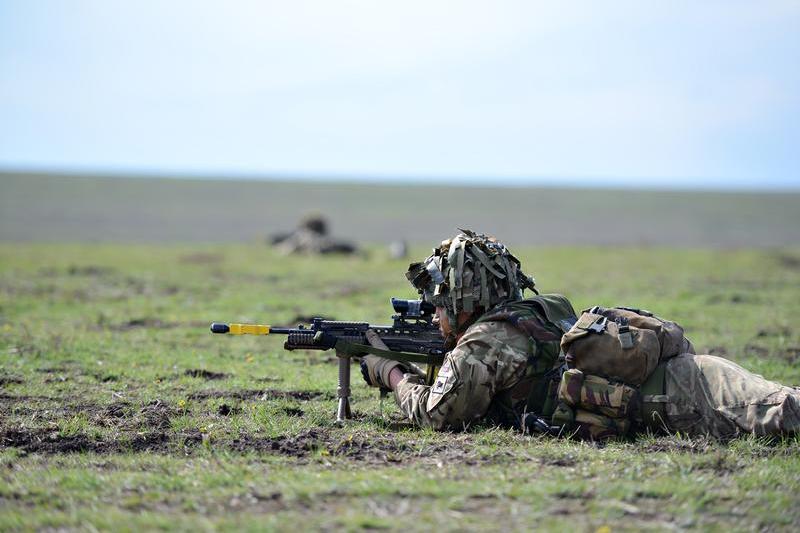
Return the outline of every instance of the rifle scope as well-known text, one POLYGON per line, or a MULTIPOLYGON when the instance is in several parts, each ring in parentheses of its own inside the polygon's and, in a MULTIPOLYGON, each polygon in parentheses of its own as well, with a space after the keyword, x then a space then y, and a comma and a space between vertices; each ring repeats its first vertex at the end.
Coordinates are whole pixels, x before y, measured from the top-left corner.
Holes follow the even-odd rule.
POLYGON ((393 309, 398 313, 406 317, 415 318, 422 318, 432 316, 435 312, 435 307, 429 302, 422 300, 418 300, 400 299, 392 297, 391 302, 393 309))

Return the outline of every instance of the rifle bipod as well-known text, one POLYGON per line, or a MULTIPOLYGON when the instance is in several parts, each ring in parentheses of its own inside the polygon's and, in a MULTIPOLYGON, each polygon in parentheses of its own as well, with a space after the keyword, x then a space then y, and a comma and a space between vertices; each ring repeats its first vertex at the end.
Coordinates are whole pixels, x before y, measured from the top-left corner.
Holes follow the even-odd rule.
POLYGON ((349 399, 350 393, 350 357, 337 353, 338 361, 338 385, 337 390, 338 404, 336 416, 336 422, 341 425, 346 420, 352 418, 349 399))

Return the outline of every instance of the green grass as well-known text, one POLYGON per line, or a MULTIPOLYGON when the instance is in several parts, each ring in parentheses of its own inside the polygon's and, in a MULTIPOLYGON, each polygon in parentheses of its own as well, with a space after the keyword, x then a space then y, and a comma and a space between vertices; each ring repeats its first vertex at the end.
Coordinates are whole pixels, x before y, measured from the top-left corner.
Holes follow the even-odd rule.
MULTIPOLYGON (((775 443, 747 437, 726 445, 677 437, 648 437, 601 446, 520 435, 509 431, 483 428, 463 433, 435 433, 405 425, 390 399, 383 402, 354 375, 354 421, 342 428, 333 424, 336 367, 330 353, 282 351, 280 338, 212 336, 206 326, 214 320, 291 324, 308 315, 387 322, 390 296, 413 296, 403 276, 408 261, 392 261, 377 247, 367 257, 282 258, 260 245, 156 245, 0 244, 0 526, 0 530, 61 528, 92 529, 345 529, 474 530, 507 529, 638 530, 642 529, 795 530, 800 523, 800 442, 794 438, 775 443)), ((722 354, 771 379, 800 384, 800 328, 794 319, 800 312, 800 250, 742 250, 714 251, 632 248, 532 248, 515 250, 543 291, 566 293, 578 309, 596 305, 639 305, 682 323, 699 351, 722 354)), ((413 256, 424 257, 428 248, 416 248, 413 256)))

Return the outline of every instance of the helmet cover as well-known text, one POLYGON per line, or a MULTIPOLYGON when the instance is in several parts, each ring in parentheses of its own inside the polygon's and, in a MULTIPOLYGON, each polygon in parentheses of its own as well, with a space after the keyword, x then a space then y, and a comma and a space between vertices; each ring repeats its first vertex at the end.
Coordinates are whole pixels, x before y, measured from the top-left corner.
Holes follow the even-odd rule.
POLYGON ((518 259, 496 238, 466 230, 460 229, 461 233, 441 243, 425 261, 411 264, 406 276, 426 301, 438 307, 446 308, 449 320, 454 326, 458 323, 456 318, 462 311, 471 313, 480 308, 487 311, 502 301, 522 299, 522 291, 527 288, 536 292, 534 279, 523 273, 518 259))

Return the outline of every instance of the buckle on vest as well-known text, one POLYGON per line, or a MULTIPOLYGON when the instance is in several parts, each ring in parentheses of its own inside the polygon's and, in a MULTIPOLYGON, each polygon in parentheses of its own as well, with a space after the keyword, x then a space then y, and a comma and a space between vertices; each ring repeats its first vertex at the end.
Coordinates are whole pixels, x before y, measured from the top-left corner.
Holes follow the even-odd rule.
POLYGON ((634 347, 632 332, 630 330, 629 324, 627 319, 621 316, 617 321, 619 325, 618 331, 618 335, 621 346, 623 350, 628 350, 634 347))
POLYGON ((605 316, 602 316, 599 318, 589 326, 585 329, 598 334, 602 334, 606 329, 608 320, 605 316))

